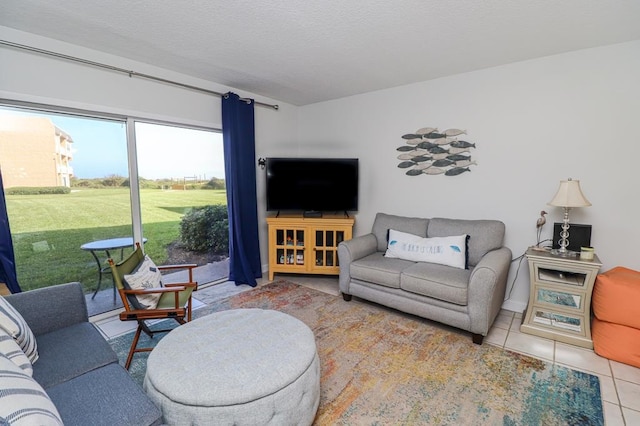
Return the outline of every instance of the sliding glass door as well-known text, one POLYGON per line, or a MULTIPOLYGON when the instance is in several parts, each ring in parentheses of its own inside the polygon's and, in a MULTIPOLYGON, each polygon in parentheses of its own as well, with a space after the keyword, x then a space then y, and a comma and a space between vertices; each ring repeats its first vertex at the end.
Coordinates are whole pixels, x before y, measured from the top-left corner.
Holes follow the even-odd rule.
MULTIPOLYGON (((130 118, 103 118, 75 113, 62 113, 22 108, 0 107, 0 163, 15 254, 18 279, 23 291, 74 281, 81 282, 87 294, 92 295, 99 287, 109 292, 104 298, 113 302, 112 280, 105 263, 108 256, 119 259, 131 252, 134 240, 145 242, 145 252, 157 263, 196 263, 200 265, 226 261, 227 253, 218 249, 221 244, 208 244, 213 235, 207 230, 194 234, 195 225, 202 224, 202 210, 219 205, 226 214, 226 201, 222 136, 219 132, 137 121, 130 118), (189 239, 202 238, 197 247, 184 243, 184 229, 190 232, 189 239)), ((223 267, 201 278, 202 283, 226 278, 227 269, 223 267)), ((229 238, 225 230, 216 241, 229 238)))

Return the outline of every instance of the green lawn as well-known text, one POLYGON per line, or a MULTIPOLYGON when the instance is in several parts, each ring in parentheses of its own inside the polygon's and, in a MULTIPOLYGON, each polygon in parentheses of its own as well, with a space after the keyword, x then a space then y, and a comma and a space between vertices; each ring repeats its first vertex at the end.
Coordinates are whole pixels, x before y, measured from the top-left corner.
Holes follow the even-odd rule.
MULTIPOLYGON (((80 249, 81 245, 91 241, 132 235, 131 224, 130 197, 128 188, 98 189, 75 190, 65 195, 26 195, 6 196, 8 211, 16 258, 18 280, 23 291, 71 281, 80 281, 87 292, 93 290, 97 284, 97 265, 89 252, 80 249)), ((179 238, 180 218, 193 207, 217 204, 226 204, 226 195, 224 190, 165 191, 145 188, 141 193, 143 232, 148 241, 144 250, 156 263, 161 264, 167 259, 167 246, 179 238)), ((111 287, 111 276, 103 280, 103 288, 111 287)))

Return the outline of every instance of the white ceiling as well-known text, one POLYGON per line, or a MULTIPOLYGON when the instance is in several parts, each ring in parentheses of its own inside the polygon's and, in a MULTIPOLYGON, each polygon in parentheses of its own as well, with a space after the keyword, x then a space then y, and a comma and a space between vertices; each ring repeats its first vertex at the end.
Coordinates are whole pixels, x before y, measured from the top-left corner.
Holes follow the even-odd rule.
POLYGON ((0 0, 0 25, 117 55, 297 105, 303 105, 569 51, 640 39, 640 0, 181 0, 0 0))

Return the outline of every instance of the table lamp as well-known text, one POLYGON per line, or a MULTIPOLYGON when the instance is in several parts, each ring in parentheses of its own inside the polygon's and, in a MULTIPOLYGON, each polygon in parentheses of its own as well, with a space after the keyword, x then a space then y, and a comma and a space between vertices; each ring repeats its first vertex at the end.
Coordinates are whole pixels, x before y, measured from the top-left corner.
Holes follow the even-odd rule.
POLYGON ((560 248, 552 251, 552 254, 563 256, 570 256, 575 254, 567 249, 569 242, 569 211, 575 207, 587 207, 592 205, 586 198, 581 190, 579 180, 572 180, 570 177, 568 180, 560 182, 559 188, 553 199, 547 204, 551 206, 560 207, 564 208, 564 215, 561 234, 560 232, 561 241, 559 242, 560 248))

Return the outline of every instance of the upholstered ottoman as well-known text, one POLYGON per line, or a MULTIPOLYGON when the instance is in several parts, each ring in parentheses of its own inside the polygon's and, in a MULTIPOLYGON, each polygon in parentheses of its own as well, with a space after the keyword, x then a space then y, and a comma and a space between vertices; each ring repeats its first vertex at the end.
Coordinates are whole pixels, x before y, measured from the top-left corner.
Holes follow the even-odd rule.
POLYGON ((148 359, 144 387, 149 396, 160 409, 167 424, 266 425, 309 425, 313 422, 319 403, 320 384, 320 367, 313 333, 304 323, 293 317, 277 311, 256 309, 239 309, 214 313, 178 327, 161 340, 148 359))
POLYGON ((592 338, 595 352, 600 356, 640 368, 640 271, 636 271, 622 267, 616 267, 598 276, 595 283, 592 300, 592 305, 595 317, 592 322, 592 338))

